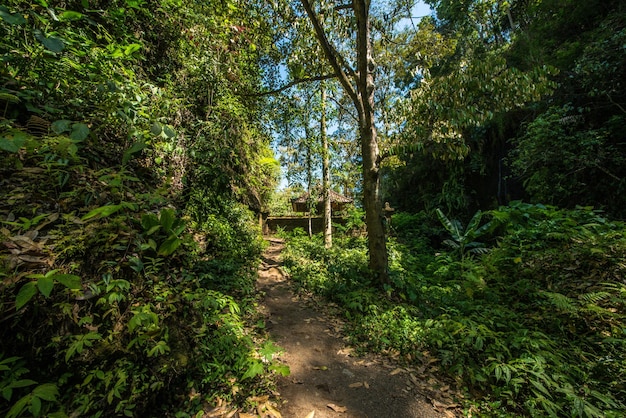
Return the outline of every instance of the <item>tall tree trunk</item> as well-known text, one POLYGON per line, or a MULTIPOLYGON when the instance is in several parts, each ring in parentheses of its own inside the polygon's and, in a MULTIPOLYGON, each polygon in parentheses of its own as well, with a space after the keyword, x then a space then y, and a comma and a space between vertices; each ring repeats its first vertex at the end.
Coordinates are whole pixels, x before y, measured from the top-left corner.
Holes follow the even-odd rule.
POLYGON ((330 195, 330 176, 329 149, 328 138, 326 132, 326 93, 324 83, 320 82, 321 94, 321 121, 320 126, 322 142, 322 183, 324 206, 324 242, 326 248, 332 248, 332 211, 330 195))
POLYGON ((389 282, 385 232, 383 222, 382 204, 380 200, 379 185, 379 168, 380 160, 374 116, 374 92, 375 88, 374 77, 375 63, 372 57, 372 46, 370 40, 370 32, 369 11, 371 0, 352 0, 348 7, 353 9, 356 20, 356 51, 357 55, 356 70, 352 69, 345 59, 331 43, 326 35, 324 28, 313 9, 309 0, 300 0, 314 27, 317 38, 329 62, 342 86, 354 104, 359 116, 359 128, 363 166, 363 181, 364 203, 366 214, 366 224, 368 232, 369 267, 377 277, 380 286, 389 282))
POLYGON ((375 63, 372 57, 372 48, 370 40, 369 1, 365 0, 354 0, 353 5, 357 23, 357 64, 358 74, 356 82, 359 100, 362 105, 358 107, 359 115, 361 149, 363 164, 363 198, 366 215, 366 222, 368 237, 369 261, 369 267, 376 275, 380 284, 388 283, 388 260, 380 191, 380 160, 375 123, 374 107, 375 103, 374 99, 375 83, 374 79, 375 63))

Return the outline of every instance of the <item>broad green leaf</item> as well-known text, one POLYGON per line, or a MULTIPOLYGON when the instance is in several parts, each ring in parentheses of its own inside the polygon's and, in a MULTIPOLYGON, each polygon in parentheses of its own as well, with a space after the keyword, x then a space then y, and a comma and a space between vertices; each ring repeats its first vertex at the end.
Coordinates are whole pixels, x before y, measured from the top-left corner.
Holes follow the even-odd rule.
POLYGON ((274 354, 279 353, 283 350, 281 348, 270 341, 267 341, 259 352, 267 361, 271 361, 273 358, 274 354))
POLYGON ((171 230, 173 224, 175 219, 175 214, 173 209, 168 208, 166 209, 161 210, 160 215, 160 222, 164 229, 168 231, 171 230))
POLYGON ((70 131, 70 126, 73 122, 69 120, 57 120, 52 123, 51 128, 56 134, 62 134, 62 133, 70 131))
POLYGON ((445 216, 441 210, 437 208, 436 211, 438 217, 441 223, 445 228, 452 236, 454 240, 459 240, 462 236, 460 225, 456 222, 450 220, 445 216))
POLYGON ((171 254, 175 252, 178 247, 182 244, 182 240, 177 237, 172 235, 162 243, 158 250, 158 254, 162 256, 166 256, 171 254))
POLYGON ((28 394, 17 401, 11 408, 7 414, 5 418, 16 418, 22 416, 24 411, 28 405, 31 401, 32 395, 28 394))
POLYGON ((141 259, 135 256, 129 258, 129 262, 131 269, 132 269, 138 273, 142 271, 144 267, 144 264, 141 259))
POLYGON ((81 218, 84 221, 96 217, 106 217, 122 209, 123 205, 106 205, 108 206, 103 206, 95 209, 91 211, 85 215, 81 218))
POLYGON ((122 164, 125 164, 131 159, 132 155, 146 148, 147 144, 143 141, 137 141, 127 150, 124 153, 122 161, 122 164))
POLYGON ((148 236, 153 234, 162 228, 160 224, 158 225, 152 226, 151 228, 146 231, 146 235, 148 236))
POLYGON ((124 51, 124 54, 128 56, 131 55, 141 49, 141 45, 136 43, 134 43, 127 46, 124 51))
POLYGON ((17 153, 19 150, 19 146, 12 140, 4 137, 0 137, 0 150, 6 151, 12 153, 17 153))
POLYGON ((58 53, 62 52, 65 48, 65 45, 62 39, 54 36, 52 36, 43 40, 42 41, 42 42, 46 48, 53 52, 58 53))
POLYGON ((248 369, 244 374, 242 377, 242 381, 248 378, 253 378, 263 373, 264 369, 262 363, 257 361, 253 361, 248 369))
MULTIPOLYGON (((55 275, 58 271, 58 269, 54 269, 49 271, 42 277, 51 277, 55 275)), ((36 275, 32 275, 33 277, 34 279, 36 275)))
POLYGON ((141 223, 142 227, 144 231, 148 231, 152 229, 152 228, 156 226, 160 227, 160 223, 156 215, 151 213, 147 213, 143 215, 142 214, 141 223))
POLYGON ((43 35, 41 31, 37 30, 35 32, 35 37, 49 50, 56 53, 59 53, 63 51, 65 47, 63 40, 55 36, 47 37, 43 35))
POLYGON ((474 215, 468 224, 466 228, 466 231, 471 232, 469 231, 474 231, 478 226, 482 217, 482 213, 479 209, 474 215))
POLYGON ((0 149, 3 150, 14 153, 17 153, 24 144, 29 135, 21 131, 17 130, 13 130, 3 133, 0 137, 0 149))
POLYGON ((59 20, 62 21, 72 21, 79 20, 84 16, 81 13, 73 11, 65 11, 59 15, 59 20))
POLYGON ((11 14, 8 9, 4 6, 0 6, 0 16, 3 20, 12 25, 20 25, 26 22, 25 18, 20 14, 19 13, 11 14))
POLYGON ((90 132, 90 130, 88 126, 82 123, 76 123, 72 126, 72 130, 69 136, 73 140, 77 142, 79 142, 85 140, 88 136, 90 132))
POLYGON ((168 138, 172 138, 176 136, 176 133, 170 126, 166 125, 163 128, 163 132, 168 138))
POLYGON ((36 384, 37 384, 37 382, 29 379, 22 379, 10 383, 11 388, 20 388, 30 386, 36 384))
POLYGON ((157 136, 161 134, 163 129, 162 125, 160 123, 156 122, 154 122, 151 126, 150 131, 153 135, 157 136))
POLYGON ((0 92, 0 100, 3 100, 12 103, 19 103, 20 101, 19 97, 16 96, 11 94, 7 93, 0 92))
POLYGON ((31 402, 30 410, 33 416, 38 418, 41 412, 41 399, 36 396, 33 396, 31 402))
POLYGON ((56 274, 53 278, 66 287, 70 289, 81 289, 81 278, 78 276, 70 274, 56 274))
POLYGON ((3 398, 8 401, 10 401, 12 396, 13 390, 11 387, 8 386, 3 388, 1 393, 3 398))
POLYGON ((37 294, 37 282, 31 281, 22 286, 18 293, 16 297, 15 306, 17 310, 21 309, 24 305, 30 301, 31 298, 37 294))
MULTIPOLYGON (((0 361, 0 365, 5 365, 10 363, 14 363, 21 359, 22 358, 17 356, 14 356, 3 359, 0 361)), ((1 370, 9 370, 7 369, 0 369, 1 370)))
POLYGON ((274 371, 280 375, 285 377, 290 375, 290 370, 289 366, 281 364, 277 364, 279 365, 273 365, 269 367, 269 371, 274 371))
POLYGON ((185 229, 186 228, 186 224, 183 220, 179 219, 177 219, 171 229, 172 233, 177 236, 181 234, 185 229))
POLYGON ((54 286, 54 281, 52 278, 48 277, 44 277, 37 280, 37 288, 38 286, 40 292, 47 298, 49 297, 54 286))
POLYGON ((37 386, 33 391, 33 395, 41 399, 48 401, 55 402, 59 394, 58 389, 56 385, 52 383, 47 383, 37 386))

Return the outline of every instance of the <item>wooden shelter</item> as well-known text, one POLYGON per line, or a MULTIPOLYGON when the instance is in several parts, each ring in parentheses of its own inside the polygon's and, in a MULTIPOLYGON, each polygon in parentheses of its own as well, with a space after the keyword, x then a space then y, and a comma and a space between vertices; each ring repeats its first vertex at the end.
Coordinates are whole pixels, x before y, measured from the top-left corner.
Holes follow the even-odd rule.
MULTIPOLYGON (((343 210, 346 204, 352 203, 353 199, 349 198, 331 190, 330 189, 331 208, 332 212, 337 212, 343 210)), ((308 212, 307 202, 310 200, 310 193, 306 192, 297 198, 291 199, 292 207, 293 211, 298 212, 308 212)), ((323 213, 324 203, 323 195, 318 188, 318 191, 317 201, 315 207, 317 213, 323 213)))

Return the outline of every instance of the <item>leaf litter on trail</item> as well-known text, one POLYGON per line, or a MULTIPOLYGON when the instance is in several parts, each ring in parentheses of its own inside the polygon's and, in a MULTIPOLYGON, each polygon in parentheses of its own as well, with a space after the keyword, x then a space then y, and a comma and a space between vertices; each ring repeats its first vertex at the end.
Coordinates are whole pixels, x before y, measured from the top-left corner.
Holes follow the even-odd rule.
POLYGON ((405 371, 405 370, 401 368, 396 368, 396 369, 392 371, 389 375, 392 376, 394 376, 398 374, 406 372, 405 371))
POLYGON ((347 408, 343 406, 339 406, 335 404, 331 403, 327 404, 327 407, 334 411, 334 412, 343 413, 347 412, 347 408))

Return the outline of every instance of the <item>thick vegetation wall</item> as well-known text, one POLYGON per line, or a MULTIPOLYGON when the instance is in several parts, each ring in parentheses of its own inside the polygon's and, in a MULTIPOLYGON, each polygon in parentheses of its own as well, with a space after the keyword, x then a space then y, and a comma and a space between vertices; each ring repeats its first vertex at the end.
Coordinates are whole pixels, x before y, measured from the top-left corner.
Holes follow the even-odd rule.
MULTIPOLYGON (((626 37, 626 12, 622 1, 600 1, 482 2, 467 1, 462 4, 441 0, 428 2, 437 12, 439 20, 433 23, 423 21, 414 42, 421 54, 409 51, 404 61, 406 68, 424 68, 431 76, 426 86, 419 85, 420 75, 414 77, 416 95, 432 99, 422 104, 426 111, 415 122, 408 113, 407 142, 421 142, 425 151, 402 155, 402 164, 389 170, 386 198, 393 206, 407 211, 430 210, 440 206, 450 212, 463 212, 466 219, 478 209, 487 209, 519 199, 571 208, 591 205, 623 220, 625 175, 623 134, 626 123, 625 57, 623 47, 626 37), (496 83, 506 71, 518 71, 531 75, 547 71, 551 86, 549 94, 522 100, 507 109, 507 97, 524 97, 515 91, 524 83, 523 77, 510 85, 496 83), (458 125, 457 137, 424 139, 418 128, 425 123, 458 125), (460 159, 448 158, 458 146, 466 152, 460 159), (431 52, 422 37, 426 37, 439 48, 431 52), (490 67, 488 62, 501 60, 501 66, 490 67), (442 94, 436 97, 431 90, 442 94)), ((541 83, 523 87, 527 94, 539 91, 541 83)))
POLYGON ((264 41, 254 35, 245 14, 235 3, 221 2, 189 5, 179 1, 36 2, 9 1, 0 6, 0 376, 1 416, 159 416, 196 412, 218 397, 240 401, 264 383, 257 377, 273 366, 263 361, 250 334, 244 327, 261 241, 251 208, 258 210, 274 180, 275 166, 265 133, 255 124, 257 103, 241 101, 235 90, 258 84, 257 53, 264 41))

